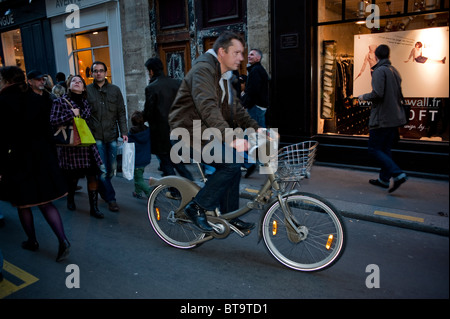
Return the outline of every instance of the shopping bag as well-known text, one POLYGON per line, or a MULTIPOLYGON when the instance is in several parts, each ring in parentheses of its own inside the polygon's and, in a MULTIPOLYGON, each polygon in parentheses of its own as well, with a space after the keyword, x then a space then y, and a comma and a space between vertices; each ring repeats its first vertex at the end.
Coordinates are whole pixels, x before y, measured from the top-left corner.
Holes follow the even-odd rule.
POLYGON ((132 180, 134 176, 135 160, 135 143, 131 143, 125 142, 123 143, 122 156, 122 169, 123 177, 127 179, 128 180, 132 180))
POLYGON ((62 125, 58 127, 55 129, 53 137, 56 144, 56 145, 63 146, 76 146, 80 144, 80 138, 76 129, 74 129, 74 124, 72 121, 72 125, 62 125))
POLYGON ((76 128, 77 132, 79 136, 80 142, 77 146, 88 146, 96 143, 96 142, 85 120, 80 117, 74 117, 74 125, 76 128))

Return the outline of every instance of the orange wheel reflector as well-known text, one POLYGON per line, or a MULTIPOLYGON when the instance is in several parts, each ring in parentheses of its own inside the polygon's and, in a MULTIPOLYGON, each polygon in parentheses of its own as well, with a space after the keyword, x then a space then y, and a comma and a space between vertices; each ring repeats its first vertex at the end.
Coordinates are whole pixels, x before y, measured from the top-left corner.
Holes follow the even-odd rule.
POLYGON ((159 208, 156 208, 156 217, 159 222, 160 220, 160 212, 159 208))
POLYGON ((278 221, 274 220, 272 226, 272 233, 274 237, 277 233, 278 225, 277 227, 277 222, 278 221))
POLYGON ((330 234, 327 241, 326 245, 326 249, 329 250, 331 247, 333 241, 333 237, 334 238, 332 234, 330 234))

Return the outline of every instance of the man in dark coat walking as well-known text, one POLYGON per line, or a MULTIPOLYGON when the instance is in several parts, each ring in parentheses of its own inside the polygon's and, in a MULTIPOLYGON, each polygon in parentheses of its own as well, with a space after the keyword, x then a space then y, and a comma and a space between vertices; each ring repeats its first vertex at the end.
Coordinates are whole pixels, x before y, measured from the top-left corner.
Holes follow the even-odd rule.
POLYGON ((247 110, 251 117, 255 119, 261 127, 266 127, 265 115, 268 107, 269 107, 269 78, 267 73, 261 63, 262 53, 259 49, 252 49, 248 56, 249 65, 247 69, 248 73, 245 89, 241 97, 242 104, 247 110))
POLYGON ((150 127, 151 143, 151 150, 157 157, 160 162, 160 169, 163 173, 163 176, 176 175, 175 170, 183 177, 193 180, 192 174, 186 168, 183 163, 176 164, 171 161, 170 156, 170 151, 172 146, 170 138, 170 127, 168 121, 168 117, 170 109, 182 81, 168 77, 164 74, 162 61, 158 58, 151 58, 146 61, 145 65, 149 73, 150 78, 150 82, 145 91, 146 99, 144 109, 144 120, 147 121, 150 127))

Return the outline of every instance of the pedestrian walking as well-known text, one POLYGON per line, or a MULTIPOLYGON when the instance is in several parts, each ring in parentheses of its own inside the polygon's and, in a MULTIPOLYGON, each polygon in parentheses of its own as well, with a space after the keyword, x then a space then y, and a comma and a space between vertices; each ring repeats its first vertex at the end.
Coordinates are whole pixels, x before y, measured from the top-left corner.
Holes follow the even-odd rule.
POLYGON ((407 176, 392 158, 391 150, 393 145, 399 138, 399 127, 405 124, 407 121, 402 102, 401 78, 399 73, 391 64, 389 58, 390 50, 387 45, 381 44, 375 50, 375 54, 377 62, 372 69, 372 92, 358 96, 360 100, 371 101, 372 105, 369 121, 369 137, 368 150, 369 154, 380 164, 381 168, 378 179, 373 179, 369 180, 370 184, 383 188, 389 189, 390 194, 394 191, 407 180, 407 176), (391 177, 394 181, 390 189, 390 183, 391 177))
POLYGON ((104 200, 108 203, 109 210, 115 212, 119 211, 119 207, 116 201, 116 194, 111 181, 115 175, 117 170, 117 140, 119 136, 119 130, 124 142, 128 142, 127 131, 128 133, 127 124, 126 111, 123 97, 119 87, 111 83, 106 79, 107 73, 107 67, 105 62, 97 61, 92 64, 91 70, 95 81, 87 87, 87 98, 92 108, 91 119, 90 117, 89 126, 96 141, 98 150, 102 160, 101 172, 99 177, 100 181, 100 194, 104 200))
POLYGON ((266 127, 265 115, 268 107, 269 107, 269 77, 261 62, 263 55, 260 49, 252 49, 248 55, 248 60, 249 64, 247 68, 248 73, 245 88, 241 97, 242 105, 246 108, 248 112, 258 123, 262 127, 266 127))
MULTIPOLYGON (((156 155, 160 163, 160 168, 163 176, 176 175, 176 171, 183 177, 193 180, 192 175, 182 162, 178 163, 174 163, 171 159, 170 152, 172 145, 170 138, 170 128, 168 120, 169 112, 181 83, 180 80, 170 78, 164 74, 162 61, 158 58, 151 58, 146 61, 145 65, 148 71, 150 78, 150 82, 145 90, 146 99, 144 109, 144 119, 149 123, 151 140, 151 152, 156 155)), ((176 193, 172 196, 178 196, 176 193)))
MULTIPOLYGON (((75 192, 77 188, 77 183, 80 178, 86 177, 90 208, 90 215, 97 218, 104 218, 104 214, 99 211, 98 206, 98 192, 99 184, 98 177, 102 161, 97 146, 94 144, 89 146, 57 146, 59 165, 62 168, 66 178, 68 187, 67 206, 68 210, 76 210, 75 197, 75 192)), ((67 93, 60 98, 54 100, 50 117, 50 122, 55 128, 64 125, 71 126, 74 117, 79 116, 89 122, 91 115, 91 107, 88 102, 86 96, 86 86, 82 76, 76 75, 72 77, 67 93)))
POLYGON ((59 211, 52 202, 67 195, 67 189, 65 181, 58 164, 55 146, 53 142, 49 118, 51 106, 51 100, 48 94, 43 90, 44 74, 38 71, 32 71, 27 74, 29 86, 25 83, 25 75, 20 68, 13 66, 0 68, 0 136, 9 136, 0 142, 0 199, 9 202, 17 208, 20 221, 28 239, 22 243, 22 248, 32 251, 38 250, 39 246, 34 225, 32 208, 37 206, 57 237, 59 244, 56 260, 61 261, 68 256, 70 249, 70 244, 66 236, 59 211))
POLYGON ((146 167, 151 161, 150 129, 145 124, 143 113, 140 111, 135 111, 131 117, 132 126, 128 134, 128 143, 135 143, 135 160, 134 179, 135 191, 131 194, 138 199, 144 199, 150 197, 150 188, 148 183, 144 181, 143 175, 146 167))

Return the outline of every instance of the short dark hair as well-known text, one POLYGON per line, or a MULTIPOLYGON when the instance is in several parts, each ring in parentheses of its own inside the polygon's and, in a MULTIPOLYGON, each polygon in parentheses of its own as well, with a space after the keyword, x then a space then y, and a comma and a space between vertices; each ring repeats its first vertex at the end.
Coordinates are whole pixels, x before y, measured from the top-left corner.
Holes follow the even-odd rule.
POLYGON ((55 78, 57 82, 65 81, 66 79, 66 77, 64 73, 63 72, 60 72, 56 73, 56 74, 55 78))
POLYGON ((25 75, 23 70, 16 66, 6 66, 0 68, 0 74, 3 79, 5 82, 13 84, 25 82, 25 75))
POLYGON ((390 54, 390 49, 387 45, 381 44, 376 48, 375 53, 376 57, 380 60, 384 59, 388 59, 390 54))
POLYGON ((25 81, 25 74, 23 70, 16 66, 7 66, 3 67, 0 67, 0 75, 3 80, 7 83, 12 84, 19 84, 19 87, 22 92, 24 92, 28 90, 28 86, 25 81))
POLYGON ((163 73, 163 65, 162 61, 158 58, 156 57, 155 57, 148 59, 145 63, 145 65, 148 71, 152 70, 155 76, 157 76, 163 73))
POLYGON ((107 71, 107 67, 105 63, 100 61, 96 61, 92 63, 91 71, 92 69, 93 71, 94 65, 103 65, 105 69, 105 73, 107 71))
POLYGON ((216 40, 213 46, 213 50, 217 53, 219 49, 219 48, 223 48, 226 52, 231 45, 232 45, 232 40, 237 40, 241 42, 244 47, 245 43, 242 37, 238 34, 234 32, 230 31, 226 31, 222 33, 221 33, 217 39, 216 40))
POLYGON ((144 125, 145 120, 144 119, 143 112, 139 111, 134 111, 131 117, 131 121, 134 127, 135 126, 139 126, 144 125))

